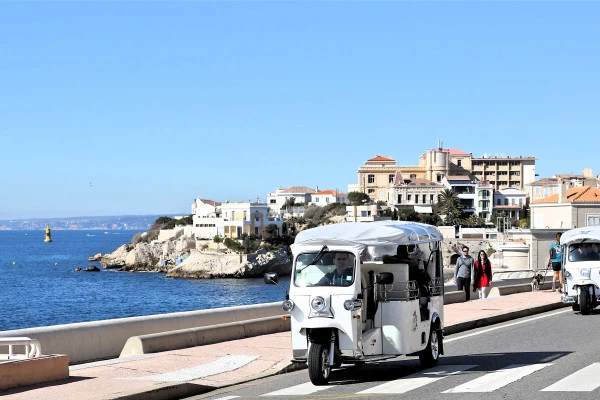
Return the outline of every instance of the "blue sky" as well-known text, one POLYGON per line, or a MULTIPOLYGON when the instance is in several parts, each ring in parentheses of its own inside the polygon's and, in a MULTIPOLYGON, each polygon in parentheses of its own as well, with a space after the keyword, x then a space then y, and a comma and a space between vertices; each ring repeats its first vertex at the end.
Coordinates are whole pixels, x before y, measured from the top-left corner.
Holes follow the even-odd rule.
POLYGON ((179 1, 0 1, 0 116, 2 189, 0 219, 15 218, 144 214, 187 214, 195 197, 224 201, 266 200, 266 194, 279 188, 300 185, 346 191, 348 183, 356 183, 358 167, 377 154, 395 158, 399 165, 417 165, 419 155, 443 141, 444 147, 464 150, 476 155, 536 156, 539 177, 548 177, 556 173, 581 173, 584 167, 599 173, 600 79, 600 2, 376 1, 179 1))

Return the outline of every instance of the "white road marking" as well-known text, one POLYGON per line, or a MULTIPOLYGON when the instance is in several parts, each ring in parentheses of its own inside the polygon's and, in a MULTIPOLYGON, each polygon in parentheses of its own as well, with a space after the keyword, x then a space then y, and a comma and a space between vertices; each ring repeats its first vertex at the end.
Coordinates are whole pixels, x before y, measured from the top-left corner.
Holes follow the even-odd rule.
POLYGON ((599 387, 600 387, 600 381, 598 377, 600 374, 600 363, 594 363, 584 368, 579 370, 548 387, 541 390, 544 391, 573 392, 585 392, 592 391, 599 387))
POLYGON ((329 389, 335 386, 316 386, 310 382, 302 384, 277 391, 261 395, 264 396, 284 396, 303 395, 307 395, 328 389, 329 389))
POLYGON ((238 398, 241 396, 237 396, 233 395, 235 396, 228 396, 215 399, 216 400, 229 400, 238 398))
POLYGON ((551 314, 539 316, 516 322, 508 324, 503 324, 500 326, 495 327, 468 334, 463 335, 459 337, 446 339, 444 337, 444 343, 448 343, 454 341, 463 339, 482 334, 486 333, 500 329, 521 324, 526 323, 540 319, 554 316, 563 313, 568 312, 572 312, 570 309, 568 310, 564 310, 556 312, 551 314))
POLYGON ((193 367, 165 373, 133 378, 122 378, 128 380, 145 380, 163 382, 181 382, 190 381, 217 374, 232 371, 241 367, 260 357, 258 356, 250 356, 240 355, 236 356, 228 355, 212 362, 193 367))
POLYGON ((434 382, 449 376, 458 374, 474 367, 477 365, 439 365, 435 367, 418 373, 412 374, 404 378, 392 381, 358 392, 360 394, 399 394, 407 392, 434 382))
POLYGON ((507 367, 484 375, 478 378, 465 383, 454 388, 443 392, 442 393, 491 392, 503 387, 524 377, 534 372, 552 364, 550 362, 545 364, 533 364, 529 365, 517 364, 511 365, 507 367))

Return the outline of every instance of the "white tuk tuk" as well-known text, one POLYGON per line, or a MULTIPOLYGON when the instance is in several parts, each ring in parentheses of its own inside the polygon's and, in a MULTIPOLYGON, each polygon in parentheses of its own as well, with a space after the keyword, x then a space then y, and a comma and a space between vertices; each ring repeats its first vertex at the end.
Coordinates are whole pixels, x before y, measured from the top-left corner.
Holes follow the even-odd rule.
MULTIPOLYGON (((291 315, 292 346, 293 361, 307 363, 309 375, 313 385, 328 384, 332 368, 338 368, 342 365, 377 361, 403 355, 418 356, 423 367, 437 366, 439 356, 443 351, 443 271, 441 247, 442 235, 435 226, 415 222, 393 221, 380 221, 368 223, 345 223, 329 225, 301 231, 292 246, 293 266, 289 292, 281 307, 291 315)), ((277 274, 265 274, 265 283, 277 283, 277 274)))
POLYGON ((562 234, 560 241, 562 252, 563 291, 562 302, 566 304, 571 304, 574 311, 580 311, 582 315, 587 315, 600 303, 600 227, 584 227, 570 230, 562 234))

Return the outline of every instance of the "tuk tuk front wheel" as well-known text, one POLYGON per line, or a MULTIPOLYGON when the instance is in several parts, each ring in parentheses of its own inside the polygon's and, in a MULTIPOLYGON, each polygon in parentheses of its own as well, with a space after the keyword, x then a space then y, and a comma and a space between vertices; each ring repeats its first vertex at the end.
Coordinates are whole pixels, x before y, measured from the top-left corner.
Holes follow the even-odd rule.
POLYGON ((429 337, 428 343, 426 348, 419 353, 419 358, 421 366, 425 368, 429 368, 438 365, 439 357, 439 347, 440 343, 439 342, 440 338, 437 330, 432 327, 429 337))
POLYGON ((573 311, 580 311, 580 308, 578 303, 574 303, 573 305, 572 303, 572 307, 573 311))
POLYGON ((589 293, 587 288, 583 289, 583 288, 580 289, 579 300, 579 305, 580 311, 582 315, 586 315, 590 313, 590 306, 588 301, 589 293))
POLYGON ((329 352, 328 346, 321 343, 316 343, 312 342, 310 346, 308 361, 308 371, 311 382, 315 385, 323 385, 328 384, 332 367, 328 364, 329 352))

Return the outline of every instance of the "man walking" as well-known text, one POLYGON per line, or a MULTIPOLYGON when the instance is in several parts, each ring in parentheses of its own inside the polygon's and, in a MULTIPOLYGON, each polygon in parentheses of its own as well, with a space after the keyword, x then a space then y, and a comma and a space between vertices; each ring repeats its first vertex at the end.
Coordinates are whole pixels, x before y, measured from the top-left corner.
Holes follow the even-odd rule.
POLYGON ((456 261, 456 265, 454 273, 455 282, 458 290, 464 290, 465 292, 466 301, 470 301, 470 287, 472 282, 471 280, 474 275, 473 268, 474 270, 474 260, 469 254, 469 247, 463 245, 462 250, 462 254, 456 261))

